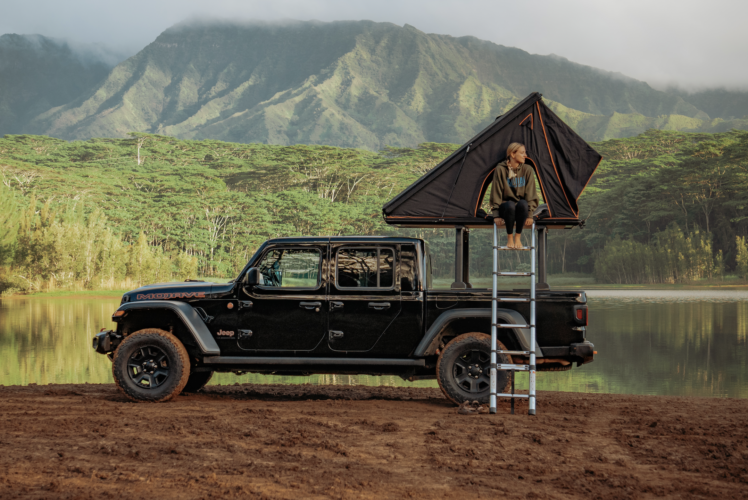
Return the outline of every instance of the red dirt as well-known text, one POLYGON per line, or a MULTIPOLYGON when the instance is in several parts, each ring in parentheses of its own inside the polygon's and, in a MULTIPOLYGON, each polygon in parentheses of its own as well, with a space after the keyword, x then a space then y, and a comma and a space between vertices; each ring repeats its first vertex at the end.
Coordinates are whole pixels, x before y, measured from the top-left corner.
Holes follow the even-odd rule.
POLYGON ((0 386, 0 498, 395 498, 637 498, 660 497, 699 498, 748 498, 748 400, 552 393, 539 393, 539 416, 528 417, 523 403, 517 415, 508 415, 508 403, 501 406, 497 415, 460 415, 437 389, 333 386, 216 386, 199 395, 184 395, 164 404, 131 403, 111 385, 0 386))

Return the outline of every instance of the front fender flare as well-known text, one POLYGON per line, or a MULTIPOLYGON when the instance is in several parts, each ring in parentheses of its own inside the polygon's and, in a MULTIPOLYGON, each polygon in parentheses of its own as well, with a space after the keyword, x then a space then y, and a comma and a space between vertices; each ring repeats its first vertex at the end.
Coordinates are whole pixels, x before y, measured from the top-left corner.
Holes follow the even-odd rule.
MULTIPOLYGON (((433 355, 433 349, 429 349, 432 343, 443 330, 449 324, 460 319, 469 318, 486 318, 491 319, 491 309, 463 309, 448 311, 441 314, 431 326, 417 347, 414 353, 415 357, 424 357, 428 351, 433 355)), ((506 309, 497 309, 497 321, 509 324, 528 324, 527 320, 517 311, 506 309)), ((530 328, 514 328, 509 330, 511 330, 520 346, 521 350, 530 351, 530 328)), ((543 357, 543 353, 538 344, 536 337, 535 348, 536 357, 543 357)))
POLYGON ((218 345, 202 319, 192 306, 187 303, 179 301, 153 300, 147 300, 145 301, 131 302, 122 304, 117 311, 143 310, 168 310, 175 313, 187 328, 193 337, 203 354, 210 356, 216 356, 220 355, 220 349, 218 345))

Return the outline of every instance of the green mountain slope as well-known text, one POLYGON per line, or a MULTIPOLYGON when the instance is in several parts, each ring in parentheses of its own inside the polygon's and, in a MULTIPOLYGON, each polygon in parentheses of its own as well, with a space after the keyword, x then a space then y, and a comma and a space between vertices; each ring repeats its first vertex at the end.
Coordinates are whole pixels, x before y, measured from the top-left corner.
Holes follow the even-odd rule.
POLYGON ((728 119, 718 118, 713 119, 693 117, 677 114, 667 114, 656 116, 648 116, 638 113, 619 113, 615 112, 609 116, 594 115, 569 108, 556 102, 548 102, 549 106, 567 123, 578 133, 588 141, 598 141, 619 138, 633 137, 650 129, 673 131, 717 133, 729 131, 733 129, 748 130, 748 117, 737 119, 732 117, 728 119))
POLYGON ((83 94, 104 79, 113 66, 95 58, 84 59, 73 51, 67 43, 37 35, 23 35, 7 34, 0 36, 0 135, 22 132, 28 130, 28 122, 37 115, 54 107, 68 103, 83 94))
MULTIPOLYGON (((133 130, 193 139, 209 138, 238 142, 259 142, 275 144, 322 144, 378 150, 387 145, 411 147, 424 141, 463 142, 528 93, 538 91, 576 116, 574 124, 587 140, 635 135, 649 127, 709 131, 719 124, 679 94, 656 91, 643 82, 573 63, 559 56, 540 56, 469 37, 458 38, 424 33, 411 26, 363 21, 326 23, 312 22, 233 24, 222 23, 186 24, 172 27, 136 55, 117 66, 99 86, 73 102, 49 110, 37 118, 28 130, 68 139, 85 139, 95 136, 122 137, 133 130)), ((728 125, 748 128, 739 120, 728 125)))
POLYGON ((731 120, 737 118, 748 118, 748 92, 744 91, 734 91, 723 89, 710 89, 688 94, 681 91, 672 91, 678 93, 687 101, 705 112, 715 118, 722 118, 726 120, 731 120))

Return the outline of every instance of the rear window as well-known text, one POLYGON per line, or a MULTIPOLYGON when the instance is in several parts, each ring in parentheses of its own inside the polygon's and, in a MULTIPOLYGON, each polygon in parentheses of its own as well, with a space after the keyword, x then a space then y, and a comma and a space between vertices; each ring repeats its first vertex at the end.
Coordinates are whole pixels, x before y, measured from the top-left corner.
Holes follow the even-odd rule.
POLYGON ((341 288, 394 288, 394 248, 358 248, 340 248, 337 253, 336 278, 336 287, 341 288))

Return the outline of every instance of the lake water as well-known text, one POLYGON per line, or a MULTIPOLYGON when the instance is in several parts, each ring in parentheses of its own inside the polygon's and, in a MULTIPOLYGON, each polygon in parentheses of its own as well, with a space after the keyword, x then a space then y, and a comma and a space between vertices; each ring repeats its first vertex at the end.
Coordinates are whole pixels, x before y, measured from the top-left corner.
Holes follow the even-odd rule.
MULTIPOLYGON (((595 362, 566 372, 542 372, 538 374, 538 390, 748 398, 748 378, 746 374, 748 323, 748 290, 593 290, 588 292, 590 311, 588 335, 598 351, 595 362)), ((112 327, 111 314, 118 307, 119 299, 63 298, 13 298, 0 300, 0 385, 63 383, 111 383, 110 361, 91 350, 91 337, 102 327, 112 327)), ((298 377, 220 374, 213 378, 214 383, 229 384, 237 382, 437 386, 433 381, 406 382, 397 377, 343 376, 322 375, 310 377, 298 377)), ((519 388, 525 387, 523 374, 518 374, 519 388)))

